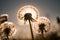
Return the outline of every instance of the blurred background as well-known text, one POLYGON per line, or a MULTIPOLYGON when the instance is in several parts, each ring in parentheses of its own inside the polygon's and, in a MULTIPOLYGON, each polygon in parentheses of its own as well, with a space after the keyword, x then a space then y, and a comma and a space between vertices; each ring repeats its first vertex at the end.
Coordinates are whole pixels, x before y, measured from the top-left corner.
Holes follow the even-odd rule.
MULTIPOLYGON (((25 5, 32 5, 36 7, 39 11, 40 13, 39 12, 40 16, 44 16, 50 19, 51 23, 53 24, 51 28, 52 31, 49 32, 48 35, 52 35, 53 34, 54 37, 54 35, 57 36, 54 34, 56 32, 57 32, 59 28, 59 26, 56 21, 57 21, 56 18, 58 15, 60 18, 60 0, 0 0, 0 14, 2 14, 7 13, 9 16, 8 22, 9 21, 13 22, 16 26, 16 32, 13 37, 13 38, 20 39, 30 39, 31 37, 29 25, 25 24, 24 26, 24 24, 19 22, 17 19, 17 13, 20 8, 25 5), (51 32, 55 32, 53 33, 51 32), (50 32, 51 34, 49 34, 50 32), (53 26, 54 26, 54 27, 53 28, 53 26)), ((41 38, 39 37, 38 34, 34 33, 34 37, 37 39, 41 38), (36 34, 38 37, 39 38, 36 38, 36 34)), ((47 35, 47 34, 46 33, 46 35, 47 35)), ((48 39, 49 39, 49 38, 48 37, 48 39)), ((52 38, 51 37, 51 39, 52 39, 52 38)), ((46 38, 46 40, 47 40, 47 39, 46 38)))

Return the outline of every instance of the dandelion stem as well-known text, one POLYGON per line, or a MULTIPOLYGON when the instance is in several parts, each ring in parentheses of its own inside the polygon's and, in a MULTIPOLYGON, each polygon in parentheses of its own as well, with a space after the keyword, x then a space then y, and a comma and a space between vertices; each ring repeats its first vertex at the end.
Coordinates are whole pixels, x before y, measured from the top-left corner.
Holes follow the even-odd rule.
POLYGON ((31 32, 32 40, 34 40, 34 37, 32 27, 30 20, 29 19, 29 23, 31 32))
POLYGON ((9 40, 8 34, 7 36, 7 40, 9 40))

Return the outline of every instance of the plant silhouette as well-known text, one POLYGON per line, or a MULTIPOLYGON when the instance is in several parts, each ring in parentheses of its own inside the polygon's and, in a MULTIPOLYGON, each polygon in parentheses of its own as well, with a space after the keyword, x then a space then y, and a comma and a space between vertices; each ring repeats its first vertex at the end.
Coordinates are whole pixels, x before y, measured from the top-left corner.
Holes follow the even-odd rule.
POLYGON ((9 37, 8 37, 11 30, 10 28, 6 28, 5 27, 4 32, 7 38, 7 40, 9 40, 9 37))
POLYGON ((47 26, 43 23, 39 24, 39 33, 41 30, 42 40, 44 40, 44 32, 48 32, 45 30, 45 26, 47 26))
MULTIPOLYGON (((7 16, 1 16, 0 14, 0 25, 5 22, 7 21, 7 16)), ((0 38, 2 34, 1 30, 2 28, 0 26, 0 38)))
POLYGON ((59 17, 55 18, 57 19, 57 23, 60 24, 60 18, 59 17))
POLYGON ((31 21, 37 21, 32 18, 32 14, 30 13, 26 13, 24 16, 24 21, 27 21, 28 19, 29 23, 31 32, 32 40, 34 40, 34 37, 32 28, 31 21))
POLYGON ((0 16, 0 24, 5 23, 3 22, 7 21, 7 16, 0 16))
POLYGON ((39 25, 39 31, 40 29, 42 36, 44 31, 46 32, 45 27, 46 25, 43 23, 42 23, 40 24, 39 25))
POLYGON ((24 16, 24 21, 27 22, 25 21, 29 20, 33 22, 36 21, 36 20, 32 18, 32 14, 30 13, 26 13, 24 16))

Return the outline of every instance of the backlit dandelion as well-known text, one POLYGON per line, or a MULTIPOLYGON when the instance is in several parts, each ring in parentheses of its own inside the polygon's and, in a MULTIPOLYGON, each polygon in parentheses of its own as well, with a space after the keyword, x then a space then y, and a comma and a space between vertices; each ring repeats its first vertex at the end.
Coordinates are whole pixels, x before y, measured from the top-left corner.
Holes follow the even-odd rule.
POLYGON ((35 20, 38 19, 39 15, 39 11, 37 10, 38 9, 31 5, 27 5, 25 6, 24 6, 18 10, 17 17, 21 22, 22 19, 25 23, 28 19, 29 23, 31 32, 32 40, 34 40, 34 37, 32 28, 31 21, 33 22, 37 21, 35 20))
POLYGON ((33 30, 34 28, 34 32, 36 32, 38 34, 44 34, 44 33, 49 31, 51 24, 49 19, 45 17, 40 17, 37 23, 35 24, 33 30))
POLYGON ((1 14, 0 17, 0 24, 8 20, 8 14, 1 14))
POLYGON ((15 25, 11 22, 5 22, 1 24, 3 34, 2 32, 2 36, 6 36, 8 40, 9 38, 9 37, 13 35, 15 31, 15 25))
POLYGON ((35 20, 38 19, 39 15, 39 12, 37 8, 32 5, 27 5, 22 7, 18 10, 17 15, 17 17, 19 21, 23 20, 24 19, 24 15, 27 13, 31 13, 33 19, 34 17, 35 20))
POLYGON ((2 29, 1 24, 7 21, 8 19, 8 14, 1 14, 0 17, 0 38, 1 40, 2 30, 1 32, 2 29))

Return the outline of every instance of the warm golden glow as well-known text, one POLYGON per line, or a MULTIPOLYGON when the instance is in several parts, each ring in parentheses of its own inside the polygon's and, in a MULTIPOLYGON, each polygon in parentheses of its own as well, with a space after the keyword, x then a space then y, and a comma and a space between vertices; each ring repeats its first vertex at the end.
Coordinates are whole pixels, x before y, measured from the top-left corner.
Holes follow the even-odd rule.
POLYGON ((27 5, 22 7, 18 10, 17 14, 17 18, 21 20, 23 19, 24 15, 24 14, 29 13, 33 14, 32 15, 32 18, 37 19, 39 15, 39 13, 38 9, 31 5, 27 5))
POLYGON ((39 34, 40 34, 42 33, 37 31, 39 31, 39 24, 43 23, 44 25, 45 23, 45 30, 48 31, 49 31, 51 24, 49 19, 45 17, 40 17, 37 23, 36 22, 33 29, 34 31, 35 32, 39 34))
POLYGON ((11 33, 10 31, 9 36, 13 35, 15 31, 15 25, 11 22, 5 22, 1 24, 3 34, 2 32, 2 35, 4 35, 3 29, 4 30, 6 28, 10 28, 11 29, 11 33))
POLYGON ((8 19, 8 14, 1 14, 0 16, 7 16, 8 19))

